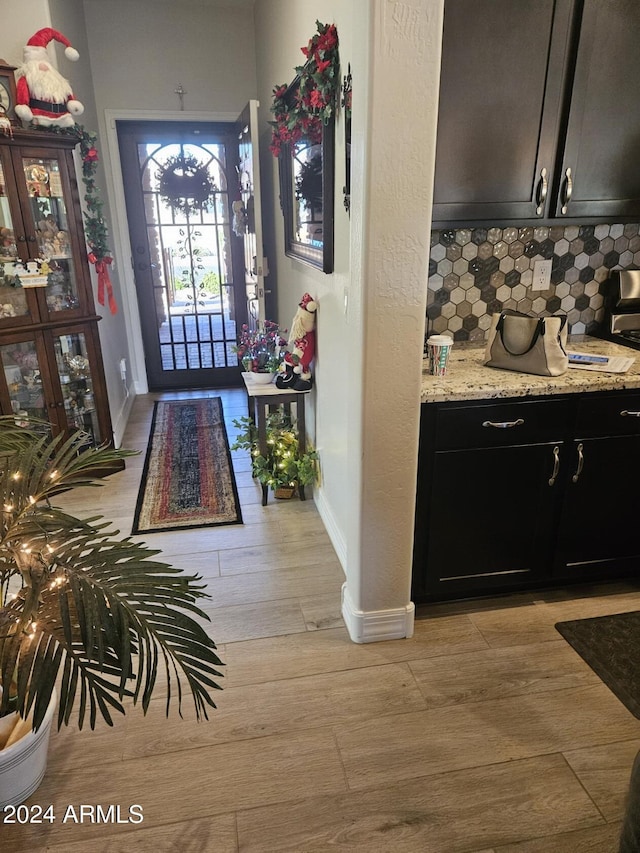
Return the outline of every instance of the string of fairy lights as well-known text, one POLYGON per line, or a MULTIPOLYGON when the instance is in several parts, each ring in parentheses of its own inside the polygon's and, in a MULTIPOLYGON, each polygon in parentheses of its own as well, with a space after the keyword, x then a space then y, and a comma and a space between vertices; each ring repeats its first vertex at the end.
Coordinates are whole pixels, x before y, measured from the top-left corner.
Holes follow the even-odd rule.
MULTIPOLYGON (((69 582, 63 569, 56 567, 54 576, 50 575, 52 559, 56 552, 55 548, 49 541, 41 549, 34 549, 31 542, 22 542, 14 551, 15 562, 23 579, 27 573, 32 579, 32 570, 39 565, 48 573, 48 583, 42 583, 34 590, 38 599, 42 589, 47 589, 51 591, 59 590, 69 582)), ((29 495, 25 504, 21 507, 8 502, 3 505, 3 514, 11 516, 6 527, 10 528, 16 524, 20 516, 39 503, 39 498, 35 495, 29 495)), ((29 640, 34 639, 38 632, 38 620, 31 620, 23 632, 29 640)), ((10 592, 7 588, 5 598, 7 605, 17 598, 20 593, 10 592)), ((53 470, 47 475, 49 480, 54 481, 60 477, 58 470, 53 470)), ((20 480, 22 476, 17 470, 10 475, 10 479, 16 482, 20 480)), ((25 589, 24 585, 21 591, 25 589)))

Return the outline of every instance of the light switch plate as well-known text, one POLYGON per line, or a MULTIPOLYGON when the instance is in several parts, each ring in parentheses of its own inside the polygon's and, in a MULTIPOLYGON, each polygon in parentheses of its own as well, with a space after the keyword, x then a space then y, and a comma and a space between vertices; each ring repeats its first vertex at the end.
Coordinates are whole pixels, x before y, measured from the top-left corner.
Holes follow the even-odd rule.
POLYGON ((533 279, 531 287, 532 291, 542 291, 550 289, 551 285, 552 260, 539 260, 534 262, 533 279))

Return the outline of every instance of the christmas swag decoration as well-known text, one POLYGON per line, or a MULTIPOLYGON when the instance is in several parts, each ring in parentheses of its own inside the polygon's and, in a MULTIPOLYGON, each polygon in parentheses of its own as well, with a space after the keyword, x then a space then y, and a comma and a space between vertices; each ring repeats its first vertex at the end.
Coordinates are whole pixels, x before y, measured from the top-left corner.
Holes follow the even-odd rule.
POLYGON ((162 200, 174 209, 186 215, 194 209, 201 210, 208 210, 212 203, 212 197, 217 189, 215 183, 208 173, 207 167, 192 155, 181 154, 175 157, 169 158, 163 168, 158 172, 156 177, 159 182, 159 192, 162 200))
POLYGON ((40 128, 49 132, 74 135, 79 140, 82 163, 82 178, 85 190, 84 199, 87 208, 84 214, 84 228, 86 242, 89 250, 88 259, 94 265, 98 279, 98 303, 105 306, 105 293, 111 314, 117 313, 117 307, 109 274, 109 266, 113 263, 107 240, 108 230, 103 214, 103 203, 95 179, 99 158, 96 142, 97 134, 86 130, 82 125, 76 124, 70 128, 61 128, 55 125, 40 128))
POLYGON ((304 137, 314 144, 321 142, 323 124, 327 123, 335 111, 340 83, 340 70, 337 29, 334 24, 323 24, 316 20, 317 32, 301 50, 308 60, 304 65, 296 67, 298 87, 292 104, 287 94, 289 88, 286 84, 274 87, 271 111, 274 115, 270 148, 274 156, 279 156, 283 144, 294 144, 304 137))

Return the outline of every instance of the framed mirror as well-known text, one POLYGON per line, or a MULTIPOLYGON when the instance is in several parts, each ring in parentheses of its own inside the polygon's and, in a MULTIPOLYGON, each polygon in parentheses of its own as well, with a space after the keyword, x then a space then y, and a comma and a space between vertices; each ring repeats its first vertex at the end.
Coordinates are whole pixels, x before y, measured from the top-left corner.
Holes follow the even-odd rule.
MULTIPOLYGON (((310 123, 308 131, 296 141, 282 145, 279 155, 280 201, 284 219, 285 239, 285 255, 309 264, 327 273, 333 272, 335 141, 335 121, 332 115, 326 124, 319 120, 315 123, 310 123)), ((291 107, 295 103, 298 93, 300 78, 296 77, 284 94, 284 99, 291 107)))

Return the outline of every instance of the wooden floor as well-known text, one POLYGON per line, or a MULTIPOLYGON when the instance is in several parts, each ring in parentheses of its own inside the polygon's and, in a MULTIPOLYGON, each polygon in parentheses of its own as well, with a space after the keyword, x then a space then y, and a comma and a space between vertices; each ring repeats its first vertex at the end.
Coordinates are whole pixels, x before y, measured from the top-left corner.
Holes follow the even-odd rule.
MULTIPOLYGON (((261 508, 259 488, 252 482, 246 453, 234 458, 245 525, 141 536, 175 565, 200 572, 208 583, 210 628, 225 665, 224 690, 217 695, 218 709, 207 724, 164 717, 164 699, 159 694, 146 718, 136 709, 111 729, 103 726, 94 733, 68 730, 52 734, 48 775, 29 803, 55 807, 53 824, 0 827, 0 849, 14 853, 112 853, 116 851, 197 853, 354 851, 393 853, 614 853, 631 762, 640 747, 640 722, 630 714, 553 629, 556 621, 640 608, 640 591, 622 584, 598 590, 530 594, 463 605, 440 605, 420 611, 413 639, 364 645, 350 642, 339 613, 343 574, 312 501, 273 502, 261 508), (134 803, 143 808, 143 823, 76 824, 67 808, 84 804, 119 805, 122 822, 134 803)), ((65 504, 91 512, 97 508, 129 534, 143 458, 135 458, 102 489, 74 493, 65 504)), ((144 450, 148 436, 153 396, 137 397, 123 444, 144 450)), ((227 421, 246 413, 243 391, 221 391, 227 421)))

